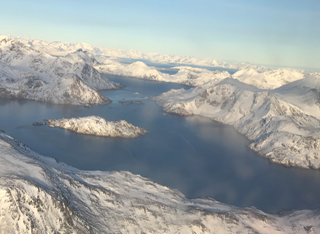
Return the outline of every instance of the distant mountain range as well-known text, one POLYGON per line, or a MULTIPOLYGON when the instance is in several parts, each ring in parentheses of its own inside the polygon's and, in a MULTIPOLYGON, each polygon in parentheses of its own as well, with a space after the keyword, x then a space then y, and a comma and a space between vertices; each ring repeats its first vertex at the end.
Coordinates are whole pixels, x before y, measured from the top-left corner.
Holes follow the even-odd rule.
POLYGON ((269 71, 273 69, 267 67, 254 65, 247 62, 232 64, 227 64, 227 63, 211 59, 205 59, 201 60, 191 56, 180 57, 175 55, 161 55, 157 53, 145 53, 140 51, 134 50, 109 49, 107 48, 97 47, 84 43, 69 43, 54 41, 56 42, 50 42, 42 40, 38 40, 25 38, 15 37, 10 36, 10 38, 21 41, 22 43, 31 47, 37 50, 42 51, 53 56, 64 56, 79 49, 89 52, 95 55, 106 56, 110 57, 123 58, 137 59, 142 60, 148 60, 152 62, 159 63, 171 63, 175 64, 196 65, 201 66, 216 67, 239 70, 246 69, 254 69, 260 72, 269 71))
POLYGON ((112 75, 132 77, 142 79, 166 82, 170 82, 183 84, 191 86, 197 86, 202 85, 210 81, 218 82, 226 78, 233 78, 250 85, 263 89, 274 89, 291 82, 302 79, 310 74, 317 74, 315 73, 309 73, 302 70, 283 68, 281 69, 263 72, 259 72, 253 69, 252 68, 238 71, 232 75, 226 71, 217 71, 219 70, 212 71, 205 69, 186 66, 180 66, 169 68, 173 70, 177 70, 177 74, 171 75, 163 73, 157 68, 148 66, 144 63, 140 61, 129 64, 125 64, 113 59, 105 59, 99 61, 101 62, 94 67, 102 73, 112 75))

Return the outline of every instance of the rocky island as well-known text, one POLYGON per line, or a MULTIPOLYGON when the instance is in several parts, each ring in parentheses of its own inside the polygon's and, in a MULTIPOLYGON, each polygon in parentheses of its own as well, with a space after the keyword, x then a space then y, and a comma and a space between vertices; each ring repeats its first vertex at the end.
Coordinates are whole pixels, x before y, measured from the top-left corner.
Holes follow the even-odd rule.
POLYGON ((67 119, 69 118, 55 119, 48 119, 48 127, 57 127, 69 130, 78 133, 98 136, 111 137, 134 138, 145 134, 149 132, 144 129, 134 126, 124 120, 116 121, 114 122, 105 120, 104 118, 96 116, 88 116, 90 117, 73 118, 67 119))

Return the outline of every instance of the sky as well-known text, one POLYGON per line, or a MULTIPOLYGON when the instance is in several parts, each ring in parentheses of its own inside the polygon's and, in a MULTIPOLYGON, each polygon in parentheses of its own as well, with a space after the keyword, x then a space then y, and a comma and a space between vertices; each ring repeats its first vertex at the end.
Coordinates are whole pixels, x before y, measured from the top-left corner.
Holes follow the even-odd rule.
POLYGON ((51 41, 76 42, 82 42, 107 48, 132 49, 144 52, 156 52, 162 54, 173 54, 181 56, 193 56, 201 59, 208 58, 230 62, 250 62, 254 64, 272 65, 279 66, 320 68, 320 0, 270 0, 266 1, 258 0, 227 0, 223 1, 207 0, 174 0, 150 1, 142 0, 130 1, 120 0, 116 1, 96 0, 86 1, 80 0, 56 1, 40 0, 11 0, 9 1, 0 1, 0 35, 11 35, 51 41))

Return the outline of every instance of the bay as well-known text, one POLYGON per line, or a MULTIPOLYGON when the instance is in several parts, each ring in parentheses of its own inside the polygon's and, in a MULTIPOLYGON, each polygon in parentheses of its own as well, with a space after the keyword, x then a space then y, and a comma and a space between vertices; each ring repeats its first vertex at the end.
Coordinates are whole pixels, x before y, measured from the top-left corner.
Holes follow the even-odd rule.
POLYGON ((286 209, 315 209, 320 207, 320 172, 316 170, 308 170, 297 168, 287 168, 270 162, 246 147, 250 142, 230 126, 215 122, 207 118, 197 116, 183 117, 170 114, 163 115, 161 107, 156 105, 149 97, 158 95, 173 88, 191 88, 179 84, 154 82, 122 77, 108 76, 110 80, 122 83, 127 86, 122 90, 110 91, 102 91, 101 94, 111 99, 112 103, 108 105, 88 108, 66 105, 56 105, 34 101, 0 99, 0 127, 13 137, 26 144, 32 149, 43 155, 56 158, 57 160, 83 170, 99 170, 106 171, 123 170, 142 175, 158 183, 180 191, 189 198, 210 197, 222 202, 242 207, 254 206, 267 212, 273 213, 286 209), (49 118, 82 117, 92 115, 97 115, 112 121, 123 119, 137 126, 145 128, 150 133, 134 139, 108 138, 77 134, 58 128, 50 128, 46 126, 32 126, 33 122, 49 118), (121 105, 121 100, 139 100, 145 105, 121 105))

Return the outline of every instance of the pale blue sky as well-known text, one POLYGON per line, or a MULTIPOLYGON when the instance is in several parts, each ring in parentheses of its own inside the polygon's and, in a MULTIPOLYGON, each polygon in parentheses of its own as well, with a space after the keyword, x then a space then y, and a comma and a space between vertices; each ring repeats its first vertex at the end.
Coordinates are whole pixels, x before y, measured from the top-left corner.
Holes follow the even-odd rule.
POLYGON ((258 64, 264 64, 320 68, 320 0, 270 0, 266 1, 258 0, 238 0, 222 1, 194 0, 148 1, 144 0, 130 1, 121 0, 115 1, 107 1, 93 0, 89 1, 75 0, 62 1, 34 0, 22 1, 16 0, 0 1, 0 34, 42 39, 53 41, 76 42, 85 42, 93 45, 111 48, 134 49, 146 52, 157 52, 161 54, 174 54, 182 56, 190 55, 200 58, 209 58, 226 61, 246 61, 258 64))

